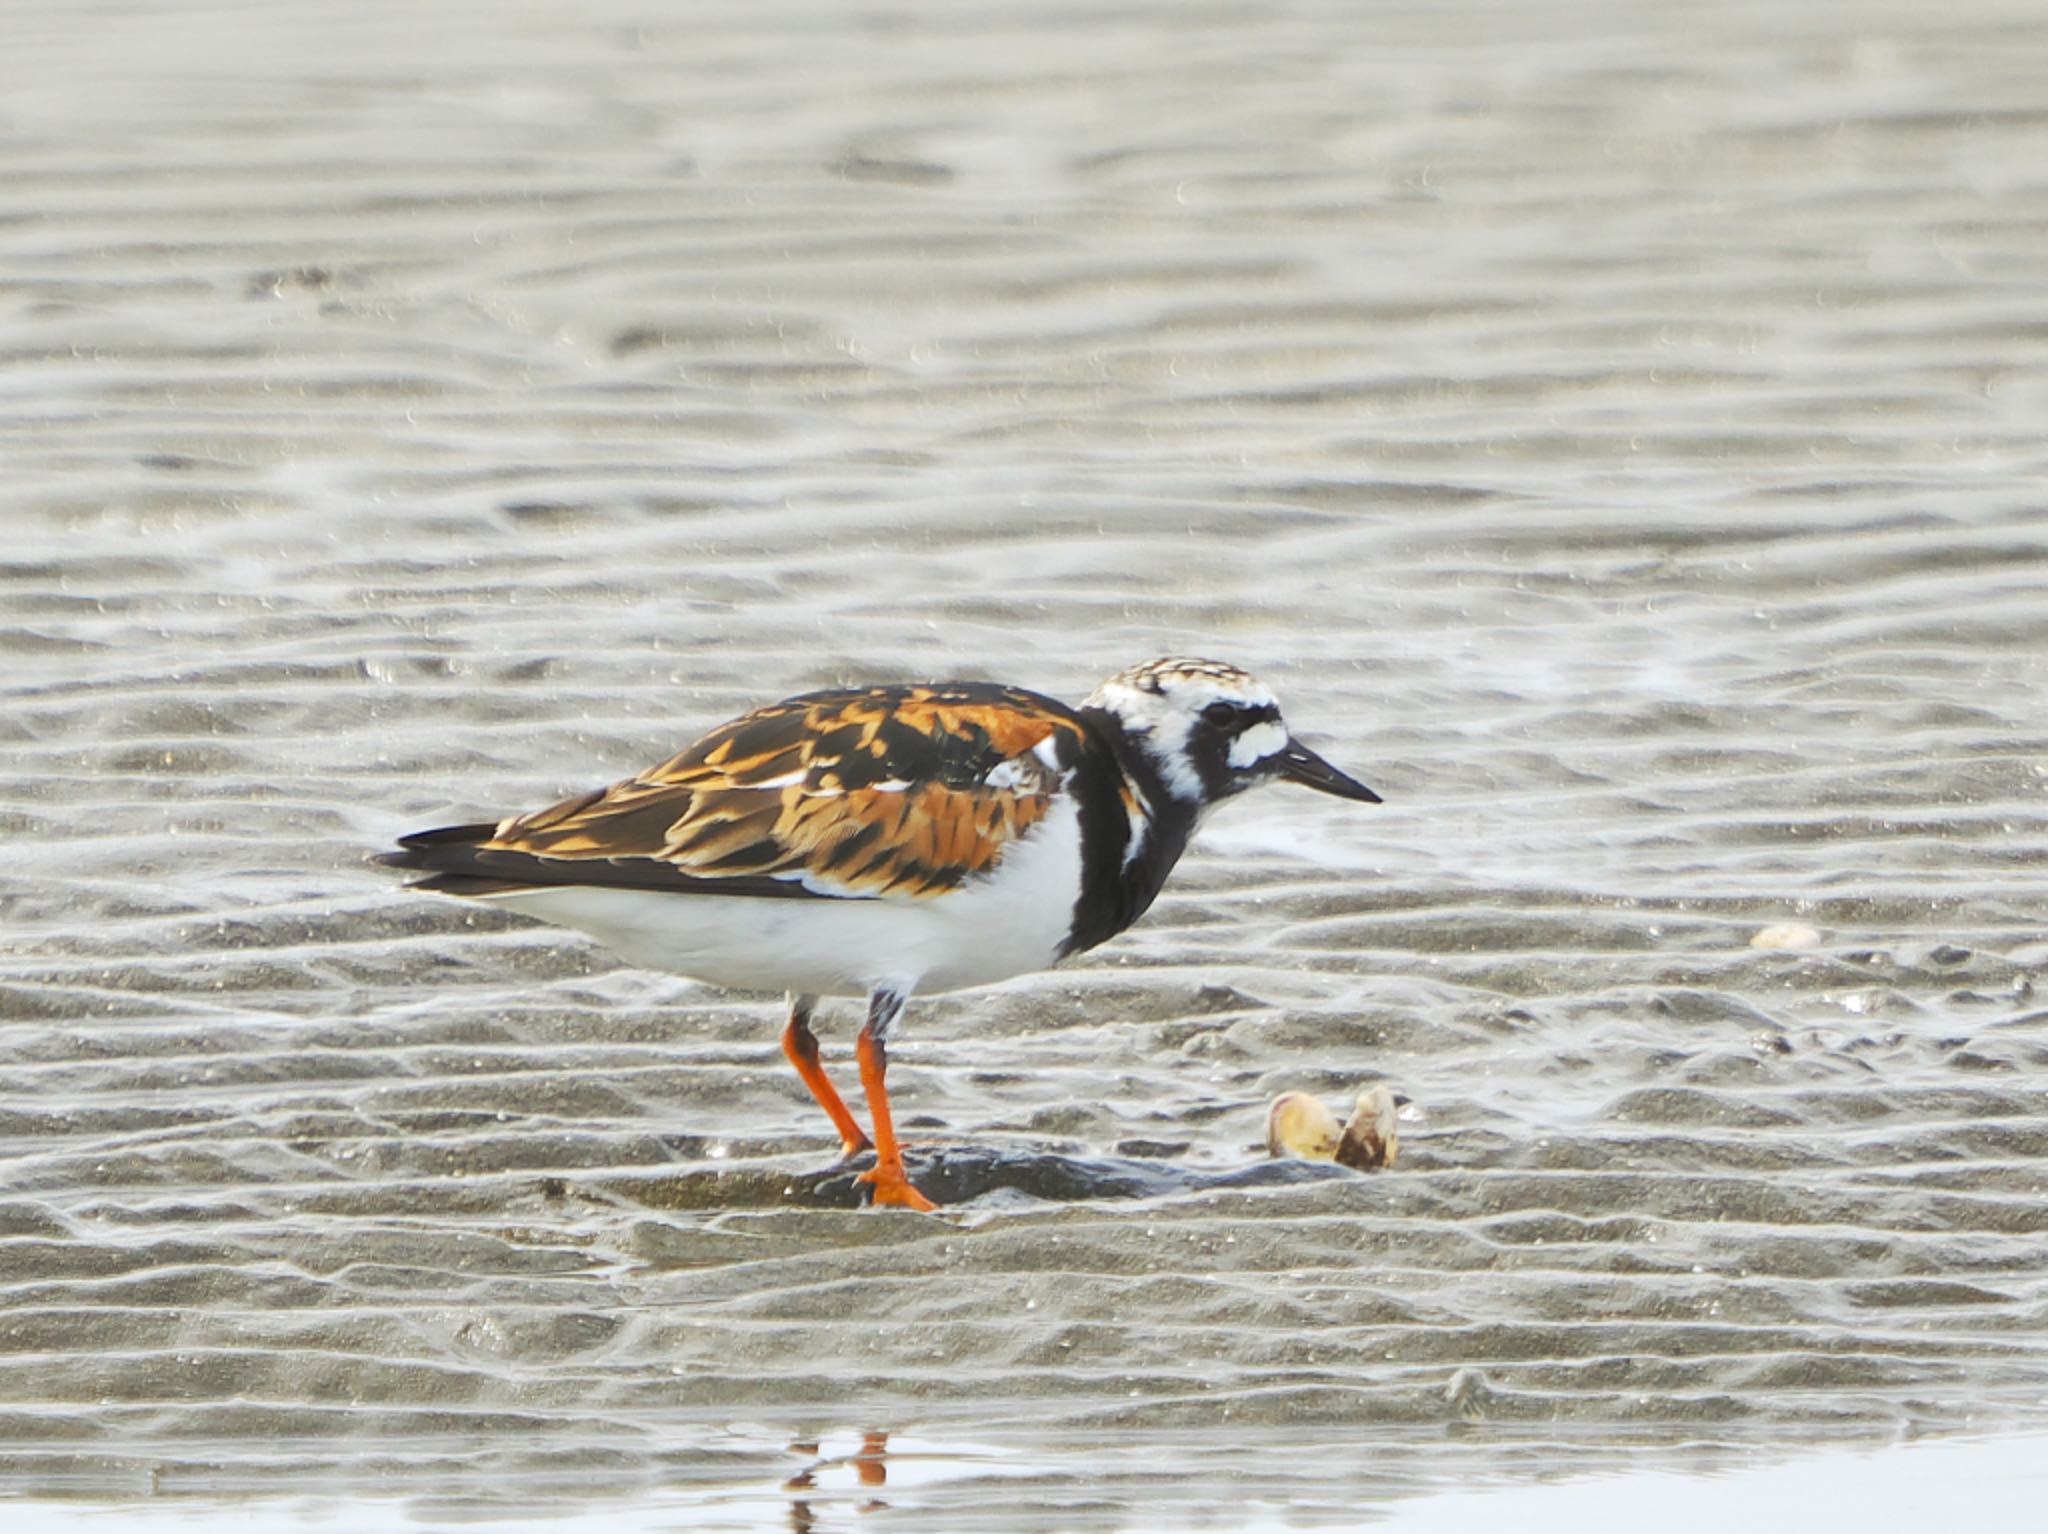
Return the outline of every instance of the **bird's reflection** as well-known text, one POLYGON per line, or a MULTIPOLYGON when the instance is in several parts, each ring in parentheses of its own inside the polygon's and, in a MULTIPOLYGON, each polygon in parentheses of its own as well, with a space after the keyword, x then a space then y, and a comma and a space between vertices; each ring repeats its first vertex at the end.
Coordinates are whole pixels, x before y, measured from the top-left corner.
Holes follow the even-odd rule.
MULTIPOLYGON (((783 1490, 798 1494, 817 1491, 819 1475, 843 1467, 850 1467, 862 1488, 881 1488, 887 1484, 887 1431, 863 1431, 859 1448, 848 1454, 824 1454, 818 1441, 791 1442, 789 1452, 805 1456, 811 1462, 783 1483, 783 1490)), ((794 1534, 812 1534, 818 1524, 809 1500, 800 1494, 790 1504, 790 1524, 794 1534)), ((887 1502, 868 1496, 855 1503, 855 1512, 868 1513, 886 1507, 887 1502)))

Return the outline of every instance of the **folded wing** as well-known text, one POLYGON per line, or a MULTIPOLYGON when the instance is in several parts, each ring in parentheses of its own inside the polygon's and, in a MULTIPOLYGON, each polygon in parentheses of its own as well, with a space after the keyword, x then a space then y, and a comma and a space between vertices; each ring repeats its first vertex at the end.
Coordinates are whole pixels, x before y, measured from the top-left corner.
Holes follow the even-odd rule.
POLYGON ((934 898, 993 868, 1008 847, 1043 818, 1083 743, 1083 725, 1065 706, 1022 690, 980 683, 822 692, 789 699, 722 725, 664 764, 610 787, 497 823, 449 827, 408 836, 385 862, 431 874, 416 887, 454 894, 486 895, 543 885, 576 884, 784 898, 934 898))

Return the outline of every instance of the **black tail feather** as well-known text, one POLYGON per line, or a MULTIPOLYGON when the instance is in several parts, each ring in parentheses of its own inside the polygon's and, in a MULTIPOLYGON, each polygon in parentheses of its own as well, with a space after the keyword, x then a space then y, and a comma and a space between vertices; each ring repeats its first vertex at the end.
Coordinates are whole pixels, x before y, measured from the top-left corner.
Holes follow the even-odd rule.
MULTIPOLYGON (((409 834, 398 838, 399 851, 373 855, 373 861, 389 867, 435 874, 445 874, 461 868, 475 857, 472 849, 495 834, 497 823, 472 823, 443 827, 409 834)), ((425 880, 408 887, 437 889, 447 893, 483 893, 483 890, 454 887, 436 880, 425 880)))
POLYGON ((398 844, 407 850, 453 844, 474 844, 488 840, 495 835, 499 822, 481 822, 442 827, 409 834, 398 838, 398 844))
POLYGON ((481 896, 548 886, 570 885, 773 898, 816 898, 818 894, 796 880, 760 875, 695 876, 657 858, 552 857, 483 845, 497 834, 497 822, 447 826, 399 837, 399 851, 375 855, 374 862, 387 866, 430 876, 407 886, 415 890, 465 896, 481 896))

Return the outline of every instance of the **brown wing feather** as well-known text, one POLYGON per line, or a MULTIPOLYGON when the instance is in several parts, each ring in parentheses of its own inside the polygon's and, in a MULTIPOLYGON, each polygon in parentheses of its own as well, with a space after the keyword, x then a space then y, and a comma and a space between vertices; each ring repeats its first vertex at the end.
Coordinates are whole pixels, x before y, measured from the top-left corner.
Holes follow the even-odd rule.
POLYGON ((1071 764, 1084 742, 1084 727, 1066 707, 1021 690, 964 684, 812 694, 760 709, 718 728, 672 759, 631 779, 501 823, 476 849, 522 854, 559 867, 574 882, 605 883, 604 868, 657 863, 697 881, 778 879, 815 894, 930 898, 993 866, 1007 847, 1046 815, 1061 773, 1036 750, 1050 738, 1054 762, 1071 764))

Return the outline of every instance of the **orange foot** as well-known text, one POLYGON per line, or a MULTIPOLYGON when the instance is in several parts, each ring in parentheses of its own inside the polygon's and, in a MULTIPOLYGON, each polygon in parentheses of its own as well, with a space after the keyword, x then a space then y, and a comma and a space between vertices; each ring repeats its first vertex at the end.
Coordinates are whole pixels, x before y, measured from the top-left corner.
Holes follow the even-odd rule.
POLYGON ((870 1185, 873 1190, 870 1201, 872 1205, 902 1207, 920 1211, 931 1211, 940 1207, 910 1184, 899 1163, 892 1166, 879 1165, 858 1176, 856 1181, 870 1185))
POLYGON ((863 1133, 857 1138, 842 1137, 842 1151, 841 1162, 848 1161, 872 1149, 872 1141, 863 1133))

